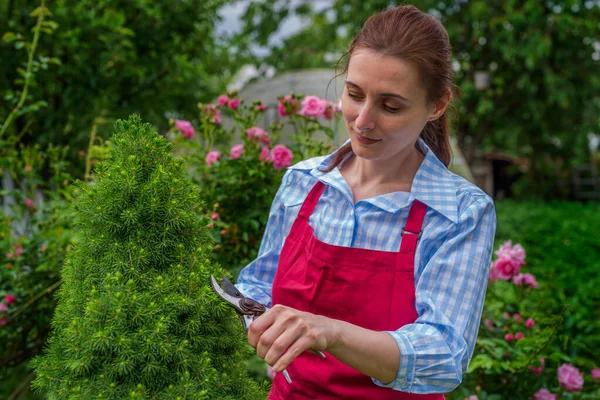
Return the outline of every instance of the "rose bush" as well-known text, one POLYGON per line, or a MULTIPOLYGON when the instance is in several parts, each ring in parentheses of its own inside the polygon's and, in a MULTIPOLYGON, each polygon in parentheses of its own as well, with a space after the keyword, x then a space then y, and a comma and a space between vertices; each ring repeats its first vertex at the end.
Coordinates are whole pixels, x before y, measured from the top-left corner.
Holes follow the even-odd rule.
POLYGON ((576 360, 570 360, 564 347, 556 344, 561 341, 567 342, 568 338, 560 336, 559 332, 569 311, 564 305, 561 314, 554 314, 548 310, 560 309, 560 300, 552 296, 553 289, 548 285, 540 284, 533 274, 520 272, 526 265, 526 252, 522 245, 506 241, 500 245, 490 269, 490 280, 475 353, 461 387, 448 397, 452 399, 469 399, 471 395, 481 400, 522 399, 549 400, 554 399, 600 399, 600 389, 596 369, 576 365, 576 360))
POLYGON ((219 95, 215 104, 199 104, 200 115, 194 124, 185 120, 171 120, 171 130, 166 134, 176 145, 176 151, 186 158, 194 179, 200 186, 211 215, 219 215, 209 224, 216 239, 215 260, 236 276, 240 269, 256 257, 268 216, 270 206, 287 167, 306 158, 326 154, 334 149, 334 132, 331 125, 339 109, 337 105, 315 96, 303 96, 292 93, 278 98, 276 107, 281 122, 266 127, 259 124, 259 120, 264 120, 266 105, 258 101, 249 102, 239 99, 236 92, 219 95), (280 140, 282 132, 292 131, 285 145, 280 140), (314 135, 319 132, 324 134, 325 139, 316 139, 314 135))

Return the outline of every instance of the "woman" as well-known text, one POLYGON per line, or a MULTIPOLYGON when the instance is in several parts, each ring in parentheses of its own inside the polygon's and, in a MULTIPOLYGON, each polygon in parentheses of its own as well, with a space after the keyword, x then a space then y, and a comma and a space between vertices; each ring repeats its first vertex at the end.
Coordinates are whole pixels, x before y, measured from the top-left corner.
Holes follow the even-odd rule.
POLYGON ((286 368, 294 382, 289 384, 276 373, 270 399, 441 399, 459 384, 472 356, 484 300, 495 231, 495 215, 492 201, 484 192, 446 169, 451 158, 446 113, 452 91, 451 50, 447 33, 439 21, 411 6, 402 6, 372 15, 350 45, 341 110, 351 139, 333 154, 304 161, 289 168, 275 197, 258 258, 241 271, 237 286, 243 294, 274 308, 253 322, 247 337, 259 356, 278 372, 286 368), (307 349, 325 351, 325 360, 307 349))

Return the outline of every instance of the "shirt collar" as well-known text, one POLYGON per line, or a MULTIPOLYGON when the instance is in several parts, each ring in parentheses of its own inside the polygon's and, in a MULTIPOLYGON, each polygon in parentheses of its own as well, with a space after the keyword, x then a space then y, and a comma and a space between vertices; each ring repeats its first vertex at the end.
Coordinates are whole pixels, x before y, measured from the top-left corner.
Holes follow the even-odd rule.
MULTIPOLYGON (((453 175, 435 155, 420 137, 417 141, 416 146, 425 156, 423 161, 416 173, 407 202, 406 197, 406 192, 393 192, 371 198, 365 201, 393 214, 408 204, 417 199, 455 223, 458 221, 458 205, 456 185, 455 186, 453 175)), ((327 184, 332 185, 352 201, 352 195, 350 189, 337 168, 328 173, 321 172, 333 163, 333 160, 338 150, 326 156, 318 157, 303 161, 291 167, 293 169, 299 169, 310 170, 310 174, 327 184)))

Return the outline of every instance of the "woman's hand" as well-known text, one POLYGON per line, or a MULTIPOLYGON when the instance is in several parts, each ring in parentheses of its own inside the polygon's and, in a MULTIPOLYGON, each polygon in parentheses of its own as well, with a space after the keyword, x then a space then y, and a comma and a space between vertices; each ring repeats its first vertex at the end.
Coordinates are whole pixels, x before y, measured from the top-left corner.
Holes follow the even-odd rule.
POLYGON ((249 344, 257 350, 257 355, 273 367, 274 371, 279 372, 286 368, 298 355, 307 350, 325 350, 334 344, 338 336, 338 321, 325 317, 305 312, 281 305, 275 305, 272 309, 255 320, 250 326, 248 333, 249 344))

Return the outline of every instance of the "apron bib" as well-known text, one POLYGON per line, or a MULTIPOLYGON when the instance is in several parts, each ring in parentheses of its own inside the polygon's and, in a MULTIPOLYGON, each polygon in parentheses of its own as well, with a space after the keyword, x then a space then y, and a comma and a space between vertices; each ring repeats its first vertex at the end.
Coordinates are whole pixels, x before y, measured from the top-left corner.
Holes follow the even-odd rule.
MULTIPOLYGON (((307 196, 283 246, 273 284, 272 295, 273 305, 280 304, 311 313, 345 321, 374 331, 393 331, 416 320, 414 276, 414 256, 427 206, 416 200, 412 204, 402 236, 400 252, 379 251, 331 245, 318 240, 308 221, 326 185, 318 181, 307 196)), ((321 399, 325 400, 342 399, 391 400, 444 400, 443 394, 416 395, 376 386, 368 376, 342 363, 326 352, 325 360, 310 351, 305 351, 286 368, 294 382, 288 385, 281 373, 276 374, 269 396, 271 400, 321 399)))

